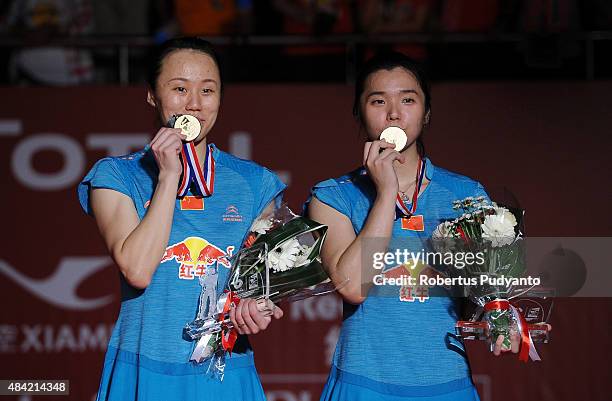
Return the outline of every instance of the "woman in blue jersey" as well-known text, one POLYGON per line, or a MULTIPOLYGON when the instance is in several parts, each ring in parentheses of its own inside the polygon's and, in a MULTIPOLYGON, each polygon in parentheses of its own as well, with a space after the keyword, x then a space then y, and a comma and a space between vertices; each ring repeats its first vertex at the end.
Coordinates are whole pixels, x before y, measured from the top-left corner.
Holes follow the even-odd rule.
MULTIPOLYGON (((162 46, 152 64, 147 101, 157 111, 161 121, 165 122, 176 115, 191 115, 199 121, 201 128, 195 140, 188 144, 180 129, 162 127, 143 151, 121 157, 108 157, 97 162, 79 186, 78 193, 83 208, 94 217, 109 251, 120 270, 122 296, 121 309, 106 354, 97 400, 261 400, 265 399, 254 365, 252 352, 245 335, 241 335, 226 362, 224 382, 211 379, 206 375, 207 365, 199 366, 189 362, 195 344, 183 337, 183 326, 197 316, 199 299, 205 308, 215 303, 229 273, 229 258, 238 248, 253 220, 277 197, 284 187, 275 174, 252 162, 239 159, 219 150, 208 138, 216 120, 223 88, 216 55, 208 42, 197 38, 172 39, 162 46), (188 158, 192 164, 188 167, 181 165, 188 158)), ((252 300, 245 300, 231 310, 231 319, 240 334, 252 334, 266 329, 272 317, 259 311, 252 300)), ((280 318, 283 312, 274 306, 273 317, 280 318)))
MULTIPOLYGON (((338 291, 344 300, 344 318, 330 374, 320 400, 446 400, 450 401, 477 400, 478 396, 471 380, 469 366, 460 345, 452 335, 458 317, 453 299, 446 296, 424 296, 417 288, 373 285, 374 276, 381 273, 372 264, 374 254, 409 246, 411 251, 417 251, 441 221, 456 217, 451 202, 470 196, 487 195, 478 182, 433 165, 425 155, 420 135, 432 116, 429 86, 418 66, 402 54, 390 53, 377 56, 367 62, 357 79, 353 111, 367 137, 363 155, 363 167, 342 177, 321 182, 314 187, 308 209, 310 217, 330 226, 322 251, 322 259, 333 281, 340 283, 348 276, 349 282, 338 291), (391 126, 401 128, 407 135, 407 144, 398 153, 393 145, 379 139, 380 132, 391 126)), ((512 338, 512 352, 518 352, 518 338, 512 338)), ((495 354, 502 352, 500 339, 496 342, 495 354)))

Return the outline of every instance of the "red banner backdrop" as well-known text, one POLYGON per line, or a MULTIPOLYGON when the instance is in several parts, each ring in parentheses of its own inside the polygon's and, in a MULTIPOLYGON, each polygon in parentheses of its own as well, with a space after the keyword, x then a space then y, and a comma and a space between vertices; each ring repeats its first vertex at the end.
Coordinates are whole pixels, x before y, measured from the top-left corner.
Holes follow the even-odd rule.
MULTIPOLYGON (((145 89, 100 87, 65 89, 0 89, 0 145, 3 225, 0 264, 2 311, 0 322, 0 379, 70 379, 70 396, 61 399, 92 401, 97 389, 104 349, 119 307, 118 273, 98 236, 94 222, 79 209, 74 187, 95 161, 108 154, 117 155, 142 147, 156 130, 155 117, 145 100, 145 89)), ((426 148, 434 163, 481 180, 493 196, 510 193, 527 211, 527 231, 531 236, 610 236, 612 229, 607 209, 611 203, 609 156, 611 148, 609 100, 612 83, 568 83, 524 84, 523 83, 443 84, 434 87, 432 124, 425 137, 426 148)), ((351 88, 343 86, 269 85, 242 85, 227 88, 221 114, 210 138, 221 148, 275 169, 290 185, 286 196, 293 208, 299 211, 311 185, 325 178, 342 174, 359 164, 363 140, 351 115, 351 88)), ((493 358, 481 343, 468 346, 474 377, 483 401, 608 399, 611 393, 609 359, 612 302, 607 299, 558 299, 553 314, 552 343, 540 347, 543 363, 520 364, 513 356, 493 358)), ((252 338, 262 380, 270 401, 317 401, 327 373, 341 322, 341 303, 335 295, 285 305, 285 318, 273 324, 267 331, 252 338)), ((39 397, 12 397, 21 401, 28 401, 39 397)), ((418 375, 419 366, 406 365, 418 375)))

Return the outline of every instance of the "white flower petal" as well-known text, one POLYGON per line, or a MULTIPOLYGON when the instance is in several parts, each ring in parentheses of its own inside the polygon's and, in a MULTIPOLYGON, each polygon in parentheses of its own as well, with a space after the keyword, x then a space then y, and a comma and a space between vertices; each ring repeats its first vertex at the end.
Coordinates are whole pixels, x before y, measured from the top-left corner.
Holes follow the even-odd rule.
POLYGON ((311 248, 307 246, 303 245, 300 250, 296 256, 295 266, 301 266, 307 263, 311 250, 311 248))
POLYGON ((272 222, 270 218, 257 218, 253 223, 250 230, 251 232, 255 232, 259 234, 264 234, 268 231, 269 231, 272 226, 272 222))
POLYGON ((516 224, 515 219, 513 225, 511 220, 504 214, 487 215, 481 227, 483 232, 482 237, 490 241, 494 247, 498 247, 510 244, 514 241, 515 237, 514 225, 516 224))
POLYGON ((301 247, 297 239, 293 238, 282 245, 276 248, 271 252, 268 253, 268 259, 272 268, 275 272, 288 270, 292 268, 296 265, 297 256, 301 249, 301 247))

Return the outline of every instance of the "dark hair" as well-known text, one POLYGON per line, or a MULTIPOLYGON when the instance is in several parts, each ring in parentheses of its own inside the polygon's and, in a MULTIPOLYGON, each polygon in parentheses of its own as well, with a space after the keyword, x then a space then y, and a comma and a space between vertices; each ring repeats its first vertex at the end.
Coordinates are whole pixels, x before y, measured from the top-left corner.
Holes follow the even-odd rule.
MULTIPOLYGON (((365 82, 370 75, 380 70, 385 70, 389 71, 395 68, 400 67, 410 72, 415 78, 424 94, 425 99, 425 115, 431 117, 431 95, 429 82, 421 65, 407 56, 401 53, 393 51, 388 51, 377 54, 368 60, 361 68, 356 78, 353 108, 353 115, 363 124, 361 112, 360 98, 365 88, 365 82)), ((422 141, 422 134, 417 140, 417 149, 421 157, 425 155, 424 145, 422 141)))
POLYGON ((162 65, 165 58, 172 52, 176 50, 194 50, 205 54, 211 57, 215 63, 219 72, 220 79, 221 93, 223 93, 223 78, 221 72, 221 67, 218 56, 211 43, 206 40, 199 37, 181 37, 168 40, 154 49, 149 58, 148 66, 149 70, 147 76, 147 81, 152 90, 155 92, 157 80, 161 72, 162 65))

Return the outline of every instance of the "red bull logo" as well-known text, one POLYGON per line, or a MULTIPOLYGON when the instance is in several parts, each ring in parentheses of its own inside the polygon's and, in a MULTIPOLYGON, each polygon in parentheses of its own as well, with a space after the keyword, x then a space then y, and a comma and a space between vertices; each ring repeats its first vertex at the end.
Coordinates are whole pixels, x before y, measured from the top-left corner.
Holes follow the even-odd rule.
POLYGON ((188 237, 183 241, 167 247, 165 252, 161 260, 161 264, 167 261, 174 260, 180 264, 179 271, 179 278, 182 279, 192 280, 196 277, 201 277, 206 275, 206 267, 213 265, 218 263, 227 268, 231 267, 229 259, 233 255, 234 246, 228 246, 225 252, 207 241, 199 237, 188 237))
POLYGON ((410 266, 407 264, 396 266, 384 272, 384 277, 391 278, 413 277, 415 281, 415 285, 404 285, 399 288, 399 300, 405 302, 414 302, 417 300, 422 303, 429 299, 429 288, 425 286, 416 285, 419 277, 423 271, 427 266, 419 262, 414 266, 410 266))
POLYGON ((395 278, 410 277, 411 275, 411 270, 405 265, 400 265, 389 269, 384 272, 384 277, 391 278, 395 278))

